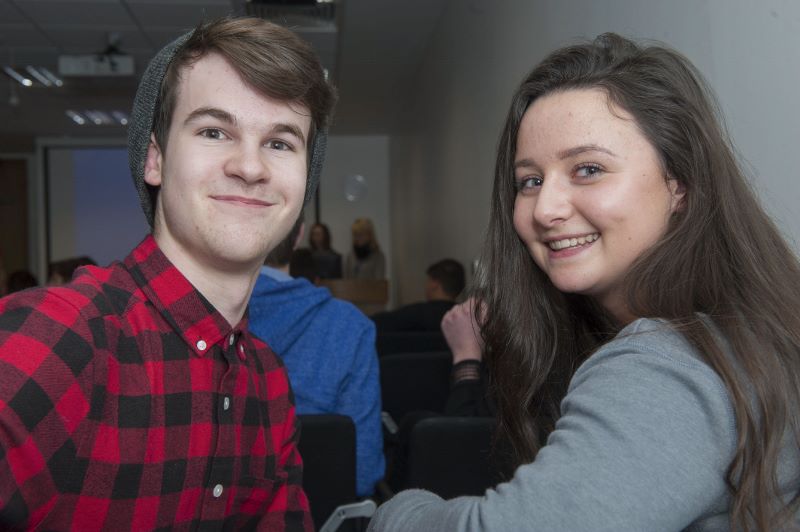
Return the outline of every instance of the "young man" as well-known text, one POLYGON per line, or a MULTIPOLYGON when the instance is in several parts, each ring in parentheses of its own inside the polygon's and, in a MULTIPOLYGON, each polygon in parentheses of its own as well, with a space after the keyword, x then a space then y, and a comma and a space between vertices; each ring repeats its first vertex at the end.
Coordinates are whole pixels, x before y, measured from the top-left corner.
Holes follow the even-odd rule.
POLYGON ((465 287, 465 272, 461 263, 453 259, 443 259, 429 266, 426 272, 425 301, 412 304, 390 311, 373 314, 372 319, 375 323, 378 335, 389 333, 406 332, 439 332, 443 316, 456 304, 456 300, 465 287))
POLYGON ((299 219, 286 239, 270 253, 256 283, 249 305, 251 330, 270 345, 285 363, 296 399, 297 412, 301 414, 342 414, 352 418, 356 431, 357 495, 372 496, 376 482, 383 478, 385 467, 381 421, 381 401, 379 371, 375 342, 375 328, 371 320, 352 304, 332 297, 328 289, 315 286, 305 278, 290 275, 290 262, 302 232, 303 220, 299 219))
POLYGON ((334 96, 310 47, 289 31, 258 19, 228 19, 201 26, 164 48, 151 63, 140 84, 129 128, 129 150, 133 177, 153 232, 124 261, 105 268, 84 267, 71 283, 0 300, 0 528, 99 530, 311 529, 308 503, 301 487, 301 463, 296 447, 295 414, 285 369, 264 343, 247 333, 246 305, 267 251, 283 239, 316 186, 326 127, 334 96))

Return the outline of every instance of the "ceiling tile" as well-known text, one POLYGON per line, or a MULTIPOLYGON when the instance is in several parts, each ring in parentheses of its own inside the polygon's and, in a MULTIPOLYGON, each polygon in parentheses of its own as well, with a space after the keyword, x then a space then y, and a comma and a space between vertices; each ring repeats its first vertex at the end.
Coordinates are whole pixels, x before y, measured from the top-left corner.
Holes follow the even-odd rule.
POLYGON ((37 46, 49 46, 50 44, 36 28, 29 24, 0 24, 0 42, 4 48, 8 48, 15 49, 20 47, 37 46))
POLYGON ((14 23, 27 22, 23 15, 9 3, 4 0, 0 0, 0 20, 4 24, 10 23, 14 23))
MULTIPOLYGON (((52 41, 61 47, 62 53, 73 54, 99 53, 104 51, 108 45, 109 30, 98 28, 76 30, 72 29, 53 29, 47 28, 46 30, 52 41)), ((114 31, 121 37, 119 48, 124 53, 129 53, 133 50, 148 49, 150 44, 144 36, 137 30, 114 31)))
POLYGON ((189 29, 201 22, 223 17, 231 13, 231 5, 216 3, 194 2, 189 4, 163 3, 154 4, 146 3, 129 4, 131 11, 144 29, 149 32, 150 29, 167 27, 189 29))
POLYGON ((27 0, 23 1, 17 0, 17 5, 37 24, 42 27, 85 27, 89 28, 104 27, 136 27, 124 6, 118 0, 27 0))

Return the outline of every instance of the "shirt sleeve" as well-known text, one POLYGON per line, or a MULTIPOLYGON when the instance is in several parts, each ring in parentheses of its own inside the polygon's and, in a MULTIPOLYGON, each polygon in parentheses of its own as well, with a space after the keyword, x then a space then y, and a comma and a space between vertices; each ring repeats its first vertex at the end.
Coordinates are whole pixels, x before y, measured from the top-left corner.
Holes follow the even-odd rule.
POLYGON ((682 530, 703 516, 726 512, 725 471, 733 455, 736 437, 732 407, 721 381, 709 367, 687 355, 675 357, 658 349, 628 341, 591 358, 579 369, 562 404, 562 417, 534 462, 518 468, 512 480, 486 492, 483 497, 462 497, 446 501, 421 490, 402 492, 381 507, 369 526, 372 531, 424 530, 494 531, 516 530, 682 530))
POLYGON ((0 300, 0 528, 33 526, 45 516, 53 497, 74 482, 72 470, 77 462, 75 454, 81 442, 72 440, 76 430, 89 413, 94 354, 91 331, 78 306, 90 303, 77 294, 74 302, 68 302, 52 290, 39 289, 26 291, 0 300))
POLYGON ((365 318, 365 325, 356 345, 355 355, 347 378, 339 395, 337 411, 352 418, 356 429, 356 457, 357 479, 356 491, 358 496, 368 496, 373 494, 375 484, 383 478, 385 467, 381 421, 381 403, 379 374, 377 353, 375 347, 375 326, 365 318))

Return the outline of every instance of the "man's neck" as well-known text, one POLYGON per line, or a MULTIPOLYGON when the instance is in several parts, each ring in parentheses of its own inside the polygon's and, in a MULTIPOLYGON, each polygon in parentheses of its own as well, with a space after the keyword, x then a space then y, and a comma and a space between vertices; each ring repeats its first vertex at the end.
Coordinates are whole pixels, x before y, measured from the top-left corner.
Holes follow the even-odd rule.
POLYGON ((232 326, 236 326, 242 319, 259 272, 259 262, 254 263, 251 268, 225 269, 197 260, 186 260, 186 254, 178 253, 164 246, 159 241, 159 246, 164 254, 187 279, 214 307, 226 320, 232 326))

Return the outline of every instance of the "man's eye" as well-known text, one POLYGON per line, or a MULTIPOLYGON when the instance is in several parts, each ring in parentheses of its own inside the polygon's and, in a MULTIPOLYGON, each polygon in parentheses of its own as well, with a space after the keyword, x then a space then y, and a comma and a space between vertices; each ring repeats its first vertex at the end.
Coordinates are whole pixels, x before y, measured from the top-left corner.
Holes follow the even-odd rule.
POLYGON ((267 146, 272 149, 283 151, 288 151, 292 150, 292 146, 285 142, 280 140, 271 140, 267 142, 267 146))
POLYGON ((201 131, 200 133, 203 137, 211 139, 219 140, 227 138, 225 134, 219 129, 213 128, 209 128, 201 131))

